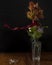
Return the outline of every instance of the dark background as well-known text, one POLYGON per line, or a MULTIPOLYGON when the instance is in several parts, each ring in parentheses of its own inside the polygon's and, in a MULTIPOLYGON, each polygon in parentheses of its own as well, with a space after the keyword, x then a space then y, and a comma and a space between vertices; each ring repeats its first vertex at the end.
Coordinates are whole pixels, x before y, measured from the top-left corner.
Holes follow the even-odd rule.
MULTIPOLYGON (((22 30, 18 31, 20 30, 16 31, 18 30, 14 31, 10 30, 11 29, 5 28, 3 26, 4 24, 8 24, 12 27, 20 26, 24 26, 29 24, 32 22, 30 21, 26 18, 26 12, 28 9, 27 10, 28 4, 28 2, 31 0, 1 0, 0 3, 0 52, 12 52, 23 51, 27 52, 25 51, 31 51, 31 43, 29 39, 29 37, 26 31, 27 30, 22 30)), ((43 30, 45 31, 45 32, 41 39, 40 39, 42 43, 42 51, 52 51, 52 23, 51 12, 52 14, 51 10, 52 12, 51 3, 52 5, 51 0, 49 1, 50 0, 45 1, 47 0, 39 0, 39 2, 38 0, 39 4, 44 11, 45 18, 43 19, 45 20, 41 20, 41 23, 44 25, 48 25, 48 29, 43 30)))

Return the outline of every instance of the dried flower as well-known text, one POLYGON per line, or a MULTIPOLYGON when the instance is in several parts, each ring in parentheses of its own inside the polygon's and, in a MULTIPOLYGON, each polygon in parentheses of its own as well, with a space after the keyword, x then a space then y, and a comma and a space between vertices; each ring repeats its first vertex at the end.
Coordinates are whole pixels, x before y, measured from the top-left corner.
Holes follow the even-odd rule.
POLYGON ((44 18, 43 11, 39 6, 38 3, 35 3, 31 1, 30 3, 29 1, 29 6, 28 7, 30 11, 27 12, 27 17, 32 20, 36 20, 34 21, 39 20, 39 18, 44 18))
MULTIPOLYGON (((43 11, 39 6, 38 3, 35 3, 31 1, 30 3, 29 1, 29 8, 28 6, 29 10, 27 13, 27 18, 31 19, 34 24, 34 21, 38 21, 40 19, 44 18, 43 11)), ((36 25, 33 26, 28 28, 28 34, 33 38, 37 39, 41 37, 44 31, 42 30, 45 28, 43 28, 41 23, 38 22, 39 25, 38 26, 36 25)))

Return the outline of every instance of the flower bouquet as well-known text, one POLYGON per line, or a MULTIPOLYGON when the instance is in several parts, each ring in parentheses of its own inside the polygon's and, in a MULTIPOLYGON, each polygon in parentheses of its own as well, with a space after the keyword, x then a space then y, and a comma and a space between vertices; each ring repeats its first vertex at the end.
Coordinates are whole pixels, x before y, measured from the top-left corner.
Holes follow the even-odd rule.
POLYGON ((41 26, 43 25, 39 22, 41 18, 42 20, 44 18, 43 11, 39 6, 38 3, 33 3, 35 2, 31 1, 30 0, 28 8, 29 10, 27 13, 27 18, 31 20, 32 20, 32 24, 34 25, 30 26, 29 26, 27 31, 29 36, 31 37, 32 47, 32 55, 33 65, 40 65, 40 59, 41 47, 41 43, 42 42, 38 41, 40 37, 41 37, 44 32, 44 28, 47 28, 47 26, 41 26))
POLYGON ((34 25, 28 28, 28 34, 33 38, 37 39, 41 37, 42 36, 43 30, 42 24, 38 22, 40 19, 40 18, 43 19, 44 18, 43 11, 39 6, 38 3, 35 3, 31 1, 30 3, 29 1, 29 8, 28 6, 29 10, 27 13, 27 17, 31 20, 32 20, 32 22, 34 25))

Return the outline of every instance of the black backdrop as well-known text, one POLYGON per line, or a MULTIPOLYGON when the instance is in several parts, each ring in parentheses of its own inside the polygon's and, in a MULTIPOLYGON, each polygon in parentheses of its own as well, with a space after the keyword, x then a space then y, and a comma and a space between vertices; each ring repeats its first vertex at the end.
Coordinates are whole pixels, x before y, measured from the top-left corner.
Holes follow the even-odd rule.
MULTIPOLYGON (((29 40, 29 37, 26 31, 25 30, 17 31, 11 31, 10 29, 6 28, 3 27, 4 24, 8 24, 12 27, 20 26, 24 26, 30 24, 31 23, 26 17, 26 12, 28 9, 27 10, 28 4, 28 2, 31 0, 14 0, 16 1, 12 0, 7 0, 9 1, 5 0, 1 0, 0 3, 0 50, 1 52, 10 51, 8 52, 12 51, 10 52, 14 51, 12 52, 17 51, 25 51, 29 50, 30 52, 31 48, 31 44, 29 40)), ((51 30, 52 26, 51 12, 52 14, 51 10, 52 12, 51 3, 52 5, 51 1, 47 0, 48 1, 42 0, 40 0, 38 1, 40 6, 41 6, 44 11, 44 13, 45 17, 43 21, 40 22, 44 25, 48 25, 48 29, 46 30, 45 28, 45 32, 43 36, 40 40, 42 41, 42 51, 52 51, 52 28, 51 30)), ((35 1, 37 0, 33 0, 35 1)))

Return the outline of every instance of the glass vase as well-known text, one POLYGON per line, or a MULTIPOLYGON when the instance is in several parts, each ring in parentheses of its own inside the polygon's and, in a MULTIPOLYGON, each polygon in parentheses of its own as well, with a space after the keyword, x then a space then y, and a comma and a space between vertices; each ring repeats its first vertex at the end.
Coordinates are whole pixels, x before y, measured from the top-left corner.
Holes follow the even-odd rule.
POLYGON ((41 51, 41 42, 37 40, 33 39, 35 40, 32 40, 32 64, 35 65, 40 65, 40 61, 41 51))

